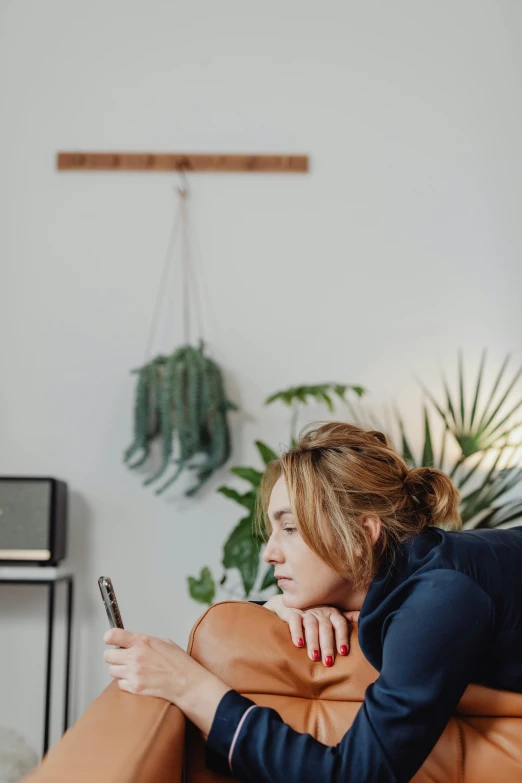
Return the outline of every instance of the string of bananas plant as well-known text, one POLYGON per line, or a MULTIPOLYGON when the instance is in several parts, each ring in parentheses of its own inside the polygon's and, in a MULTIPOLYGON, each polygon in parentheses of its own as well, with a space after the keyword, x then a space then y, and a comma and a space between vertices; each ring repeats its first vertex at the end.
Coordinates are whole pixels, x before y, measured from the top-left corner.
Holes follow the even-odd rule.
POLYGON ((143 483, 149 485, 159 480, 171 464, 178 465, 172 476, 155 491, 160 494, 173 484, 185 468, 197 471, 197 482, 185 492, 186 496, 193 496, 218 468, 225 464, 230 457, 231 445, 227 414, 229 410, 238 410, 237 406, 227 398, 221 370, 217 363, 204 354, 204 342, 200 340, 198 348, 188 345, 181 346, 169 355, 159 355, 150 362, 132 372, 138 375, 134 407, 134 440, 124 453, 124 461, 131 470, 140 467, 149 459, 153 442, 159 442, 161 446, 161 464, 143 483), (189 464, 197 456, 206 458, 203 463, 189 464), (178 455, 174 457, 175 444, 178 443, 178 455))

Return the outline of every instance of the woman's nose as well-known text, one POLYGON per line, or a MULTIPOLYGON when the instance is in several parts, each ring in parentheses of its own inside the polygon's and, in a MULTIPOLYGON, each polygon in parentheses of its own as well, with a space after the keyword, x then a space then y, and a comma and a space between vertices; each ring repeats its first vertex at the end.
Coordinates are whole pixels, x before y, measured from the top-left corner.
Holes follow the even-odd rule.
POLYGON ((273 545, 270 540, 269 540, 262 555, 262 558, 266 563, 281 562, 281 557, 277 550, 273 545))

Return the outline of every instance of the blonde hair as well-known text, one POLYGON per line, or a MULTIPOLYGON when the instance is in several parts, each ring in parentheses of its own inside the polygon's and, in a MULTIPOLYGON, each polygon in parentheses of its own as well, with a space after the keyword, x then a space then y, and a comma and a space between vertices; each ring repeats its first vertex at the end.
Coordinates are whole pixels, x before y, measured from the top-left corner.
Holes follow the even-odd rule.
POLYGON ((256 533, 265 542, 272 528, 267 511, 273 487, 280 476, 284 476, 294 519, 304 542, 331 568, 352 581, 354 591, 368 587, 383 560, 392 562, 399 542, 431 525, 458 531, 462 526, 459 511, 460 494, 448 476, 438 468, 424 467, 410 469, 382 432, 343 422, 330 422, 317 426, 317 422, 302 428, 295 446, 267 465, 262 478, 256 501, 255 519, 256 533), (381 533, 374 547, 368 529, 362 524, 361 515, 377 515, 381 521, 381 533))

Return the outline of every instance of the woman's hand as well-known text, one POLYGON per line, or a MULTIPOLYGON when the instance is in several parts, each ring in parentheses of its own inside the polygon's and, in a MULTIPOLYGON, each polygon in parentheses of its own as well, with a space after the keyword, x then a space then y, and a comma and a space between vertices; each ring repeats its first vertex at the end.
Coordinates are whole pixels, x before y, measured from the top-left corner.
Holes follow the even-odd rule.
POLYGON ((106 644, 119 645, 120 649, 106 649, 103 656, 106 662, 112 664, 108 669, 110 676, 118 680, 119 688, 134 694, 155 696, 174 701, 176 685, 183 690, 187 676, 187 669, 196 662, 180 647, 169 639, 162 639, 117 628, 113 628, 106 632, 103 639, 106 644))
POLYGON ((347 655, 349 650, 349 635, 348 622, 358 623, 359 611, 353 611, 341 612, 334 607, 324 606, 311 607, 305 610, 288 608, 283 605, 281 595, 276 595, 267 602, 264 606, 288 623, 293 643, 298 647, 303 647, 306 643, 308 654, 311 660, 317 661, 322 659, 324 665, 329 666, 333 665, 336 650, 342 655, 347 655))
POLYGON ((230 687, 206 669, 173 641, 146 635, 133 633, 123 629, 111 628, 104 636, 104 642, 108 644, 119 645, 121 649, 107 649, 104 653, 104 660, 109 663, 109 674, 118 680, 118 687, 130 693, 164 698, 179 707, 189 720, 201 729, 206 740, 209 733, 219 703, 230 687))

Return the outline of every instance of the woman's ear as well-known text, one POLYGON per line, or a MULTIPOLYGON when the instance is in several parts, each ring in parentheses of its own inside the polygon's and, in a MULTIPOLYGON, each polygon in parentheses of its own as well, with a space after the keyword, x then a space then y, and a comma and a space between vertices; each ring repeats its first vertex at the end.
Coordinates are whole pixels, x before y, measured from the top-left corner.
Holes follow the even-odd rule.
MULTIPOLYGON (((372 546, 375 546, 379 538, 381 530, 381 522, 380 517, 376 516, 365 515, 359 518, 363 525, 369 529, 372 543, 372 546)), ((356 548, 355 553, 358 557, 362 557, 362 552, 360 548, 356 548)))
POLYGON ((381 529, 381 522, 380 517, 371 515, 373 516, 368 515, 364 517, 363 521, 363 525, 369 529, 372 542, 372 544, 374 547, 380 537, 381 529))

